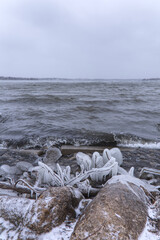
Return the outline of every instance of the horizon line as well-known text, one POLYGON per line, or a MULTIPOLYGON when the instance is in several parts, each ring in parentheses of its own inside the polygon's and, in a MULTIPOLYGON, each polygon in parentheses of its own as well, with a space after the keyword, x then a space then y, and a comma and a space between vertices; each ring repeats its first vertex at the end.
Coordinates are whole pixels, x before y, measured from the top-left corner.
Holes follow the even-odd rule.
POLYGON ((49 80, 54 80, 52 79, 57 80, 55 79, 60 80, 66 80, 64 79, 69 80, 159 80, 160 78, 160 77, 156 77, 140 78, 85 78, 77 77, 75 78, 71 77, 73 78, 63 77, 20 77, 4 76, 0 76, 0 80, 14 79, 21 80, 46 80, 44 79, 49 80))

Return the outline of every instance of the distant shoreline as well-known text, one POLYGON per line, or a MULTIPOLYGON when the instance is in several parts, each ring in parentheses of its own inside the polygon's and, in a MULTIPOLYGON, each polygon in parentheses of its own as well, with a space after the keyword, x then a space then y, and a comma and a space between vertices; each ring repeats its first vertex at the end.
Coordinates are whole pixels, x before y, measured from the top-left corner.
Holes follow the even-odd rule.
POLYGON ((118 78, 120 79, 116 78, 72 78, 56 77, 45 77, 41 78, 37 77, 13 77, 7 76, 9 77, 1 76, 0 75, 0 80, 68 80, 66 79, 71 80, 86 80, 84 79, 91 80, 135 80, 133 79, 138 80, 160 80, 160 78, 127 78, 129 79, 125 78, 118 78))
POLYGON ((30 78, 24 77, 6 77, 0 76, 0 80, 50 80, 54 79, 52 80, 59 79, 65 79, 63 78, 34 78, 30 77, 32 78, 28 77, 30 78))

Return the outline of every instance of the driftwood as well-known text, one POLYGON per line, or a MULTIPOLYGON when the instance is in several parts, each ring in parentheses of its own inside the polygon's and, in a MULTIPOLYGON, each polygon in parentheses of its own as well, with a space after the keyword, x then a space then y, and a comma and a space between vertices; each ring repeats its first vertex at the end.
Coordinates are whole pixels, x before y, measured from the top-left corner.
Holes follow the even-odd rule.
MULTIPOLYGON (((31 194, 31 196, 34 200, 36 198, 36 194, 39 194, 46 190, 46 188, 31 187, 29 184, 28 187, 18 184, 12 184, 5 182, 0 181, 0 188, 2 189, 6 189, 15 191, 21 194, 31 194)), ((102 188, 94 188, 90 187, 89 189, 86 189, 82 187, 80 187, 80 190, 82 194, 86 197, 91 196, 91 197, 96 196, 99 191, 102 188)))
POLYGON ((31 194, 33 198, 36 198, 36 195, 33 196, 33 193, 35 193, 35 194, 43 192, 43 191, 47 189, 43 188, 35 188, 31 186, 24 181, 20 179, 19 181, 25 182, 23 183, 27 185, 28 186, 25 186, 18 184, 18 182, 15 184, 13 184, 5 182, 0 181, 0 188, 2 189, 6 189, 15 191, 22 194, 31 194))

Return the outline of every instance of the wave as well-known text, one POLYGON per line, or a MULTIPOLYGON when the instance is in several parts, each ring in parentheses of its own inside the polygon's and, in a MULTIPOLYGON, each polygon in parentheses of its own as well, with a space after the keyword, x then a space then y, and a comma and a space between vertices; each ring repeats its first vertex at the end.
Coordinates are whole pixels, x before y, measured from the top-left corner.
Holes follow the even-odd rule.
MULTIPOLYGON (((26 135, 30 137, 35 134, 41 138, 46 136, 49 138, 50 135, 61 138, 63 136, 68 139, 80 139, 74 141, 82 143, 81 139, 84 139, 86 144, 106 144, 105 132, 110 133, 115 133, 117 144, 126 144, 143 143, 139 139, 132 136, 124 135, 128 133, 134 134, 143 138, 147 138, 151 141, 159 141, 160 134, 159 107, 160 96, 159 94, 160 82, 155 83, 153 82, 145 82, 137 80, 113 80, 107 81, 87 80, 83 81, 79 80, 67 80, 59 81, 58 79, 54 81, 46 80, 34 81, 15 81, 13 85, 9 82, 3 81, 0 91, 0 103, 1 107, 0 112, 0 136, 3 140, 6 138, 24 138, 26 135), (119 138, 118 133, 122 133, 123 137, 119 138)), ((70 140, 71 144, 75 142, 70 140)))
POLYGON ((160 142, 158 141, 154 141, 147 139, 141 138, 137 136, 128 134, 122 135, 124 134, 117 134, 119 135, 115 135, 116 143, 117 141, 117 146, 122 147, 135 148, 139 148, 156 149, 160 149, 160 142))
POLYGON ((117 145, 121 147, 140 148, 155 149, 160 149, 160 142, 154 142, 146 143, 138 142, 134 142, 136 143, 121 144, 117 145))
POLYGON ((146 139, 143 139, 133 135, 118 135, 111 133, 98 133, 88 132, 83 133, 82 129, 81 135, 77 132, 71 133, 69 130, 70 136, 66 137, 54 137, 52 136, 48 137, 30 136, 26 136, 22 138, 16 139, 1 139, 0 142, 0 149, 12 148, 25 149, 40 149, 52 146, 57 146, 59 147, 63 145, 82 146, 92 146, 113 147, 118 146, 116 147, 137 148, 158 149, 160 149, 160 142, 151 141, 146 139))

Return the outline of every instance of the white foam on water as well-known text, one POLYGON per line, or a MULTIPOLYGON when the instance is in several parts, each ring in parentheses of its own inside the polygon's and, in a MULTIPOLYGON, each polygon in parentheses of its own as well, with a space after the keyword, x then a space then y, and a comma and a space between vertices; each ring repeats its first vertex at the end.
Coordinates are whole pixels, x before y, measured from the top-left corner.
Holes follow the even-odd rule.
POLYGON ((6 142, 4 140, 1 144, 0 142, 0 149, 7 149, 6 144, 6 142))
POLYGON ((160 149, 160 142, 151 142, 147 143, 146 141, 146 143, 138 142, 131 142, 133 143, 120 144, 117 146, 121 147, 119 146, 124 147, 139 148, 156 149, 160 149))

